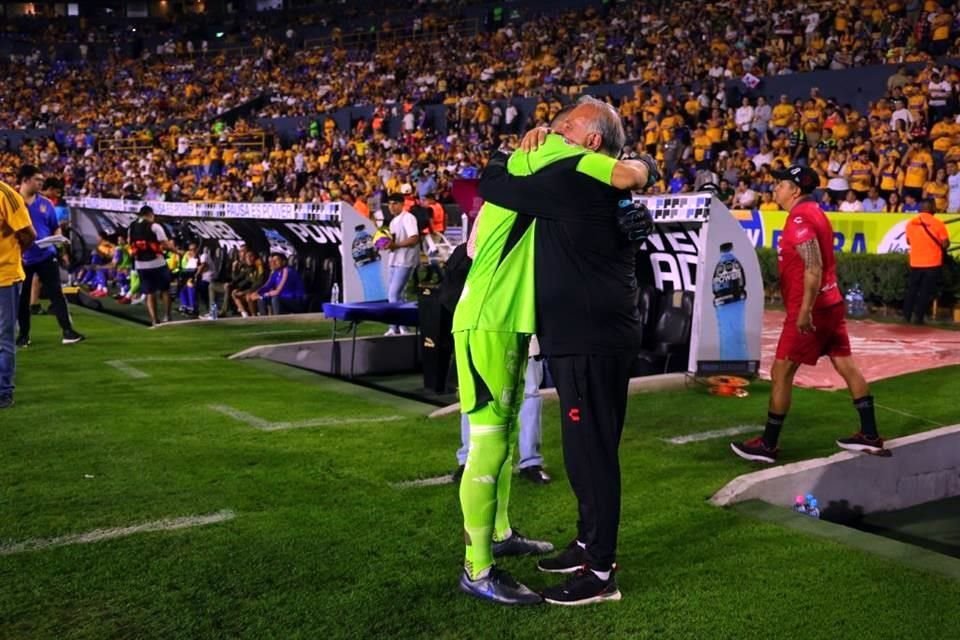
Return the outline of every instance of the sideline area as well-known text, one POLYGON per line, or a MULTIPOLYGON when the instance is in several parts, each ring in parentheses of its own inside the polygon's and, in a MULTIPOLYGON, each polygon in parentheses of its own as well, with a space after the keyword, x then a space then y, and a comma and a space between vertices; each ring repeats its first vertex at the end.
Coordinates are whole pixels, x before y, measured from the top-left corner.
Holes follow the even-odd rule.
MULTIPOLYGON (((844 629, 844 638, 874 638, 879 625, 893 636, 951 637, 960 613, 960 583, 779 524, 710 505, 705 498, 754 467, 731 456, 725 437, 671 444, 669 438, 758 424, 766 413, 768 383, 758 381, 747 398, 718 398, 696 388, 631 396, 621 452, 624 490, 619 582, 624 595, 613 616, 606 606, 572 612, 550 608, 522 616, 461 597, 455 589, 462 542, 457 491, 444 483, 398 491, 398 484, 444 476, 454 468, 459 432, 455 414, 428 421, 426 405, 266 361, 226 359, 238 350, 263 343, 311 338, 294 334, 261 335, 264 325, 201 323, 156 331, 77 308, 75 323, 90 339, 78 345, 61 346, 53 317, 38 317, 31 347, 18 353, 17 406, 3 417, 4 445, 0 450, 0 492, 6 517, 0 520, 0 542, 11 544, 229 510, 237 517, 214 526, 152 531, 128 537, 3 556, 0 569, 19 577, 0 584, 0 603, 17 618, 0 618, 0 637, 50 637, 67 628, 71 637, 199 637, 216 625, 218 635, 234 637, 351 637, 358 628, 378 637, 464 637, 463 620, 481 621, 487 636, 590 637, 653 637, 668 628, 673 637, 763 637, 796 614, 798 601, 822 629, 844 629), (327 424, 267 432, 206 407, 217 403, 271 423, 401 416, 381 423, 327 424), (131 378, 103 363, 135 355, 145 358, 209 358, 195 361, 156 360, 136 363, 150 378, 131 378), (850 593, 871 601, 871 607, 849 607, 850 593)), ((564 545, 574 533, 575 509, 562 462, 556 402, 545 403, 543 453, 554 482, 544 487, 515 482, 510 514, 519 529, 564 545)), ((873 389, 879 403, 909 411, 921 398, 923 419, 880 411, 883 435, 894 438, 960 421, 955 399, 960 366, 878 381, 873 389)), ((786 464, 834 454, 833 440, 856 423, 849 401, 839 394, 799 388, 782 444, 786 464)), ((513 574, 540 588, 550 581, 527 558, 504 563, 513 574)), ((330 325, 277 323, 270 329, 326 335, 330 325)))

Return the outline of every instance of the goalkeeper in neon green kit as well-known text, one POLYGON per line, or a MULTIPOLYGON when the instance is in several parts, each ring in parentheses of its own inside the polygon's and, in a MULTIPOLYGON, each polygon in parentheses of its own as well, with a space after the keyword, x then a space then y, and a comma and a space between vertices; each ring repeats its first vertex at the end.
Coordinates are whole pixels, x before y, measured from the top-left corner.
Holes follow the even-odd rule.
MULTIPOLYGON (((460 487, 466 549, 464 569, 459 586, 467 594, 505 604, 537 604, 542 598, 494 565, 494 556, 542 554, 553 550, 552 543, 528 539, 510 527, 508 511, 513 455, 516 439, 516 416, 524 385, 524 374, 530 336, 536 332, 534 272, 534 219, 486 202, 477 224, 475 256, 454 316, 453 327, 462 411, 470 422, 470 449, 460 487)), ((647 184, 651 162, 621 162, 592 150, 602 148, 604 132, 597 126, 581 139, 568 140, 558 134, 547 135, 537 150, 514 152, 506 164, 510 175, 527 176, 556 161, 582 156, 577 169, 600 181, 622 189, 641 188, 647 184)), ((591 118, 593 105, 580 105, 557 118, 555 128, 560 118, 591 118)))

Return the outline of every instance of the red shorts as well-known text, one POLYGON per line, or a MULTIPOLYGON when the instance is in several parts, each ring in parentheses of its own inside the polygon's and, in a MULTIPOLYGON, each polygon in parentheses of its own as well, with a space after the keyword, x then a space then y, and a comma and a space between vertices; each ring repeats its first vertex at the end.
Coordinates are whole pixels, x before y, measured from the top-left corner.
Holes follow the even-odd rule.
POLYGON ((776 359, 789 360, 802 364, 815 365, 821 356, 842 357, 851 355, 850 343, 845 320, 845 305, 841 303, 828 307, 814 310, 812 316, 815 331, 807 333, 800 333, 796 325, 796 316, 787 315, 776 351, 776 359))

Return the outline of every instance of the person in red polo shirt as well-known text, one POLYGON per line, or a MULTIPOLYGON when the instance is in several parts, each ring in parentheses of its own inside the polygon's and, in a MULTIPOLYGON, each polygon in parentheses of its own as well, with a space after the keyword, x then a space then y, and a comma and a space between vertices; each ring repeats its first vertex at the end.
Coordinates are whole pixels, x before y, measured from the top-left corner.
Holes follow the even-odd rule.
POLYGON ((835 441, 843 449, 876 453, 883 449, 883 441, 877 433, 873 400, 866 381, 852 358, 845 320, 844 300, 837 281, 831 224, 815 200, 809 196, 819 184, 817 173, 808 167, 794 166, 783 172, 771 172, 777 182, 773 193, 777 204, 789 214, 778 246, 778 264, 782 297, 787 313, 771 372, 772 386, 767 423, 763 435, 743 442, 730 443, 735 454, 748 460, 771 463, 777 460, 779 435, 791 403, 793 379, 801 364, 814 365, 822 355, 829 356, 835 369, 845 380, 860 418, 861 429, 852 436, 835 441))

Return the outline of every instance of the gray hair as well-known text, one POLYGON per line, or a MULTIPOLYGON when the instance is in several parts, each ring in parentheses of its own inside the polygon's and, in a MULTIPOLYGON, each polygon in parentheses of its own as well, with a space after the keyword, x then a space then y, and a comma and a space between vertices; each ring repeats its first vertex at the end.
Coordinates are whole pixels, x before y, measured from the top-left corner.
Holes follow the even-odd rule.
POLYGON ((584 95, 578 99, 577 105, 588 105, 596 109, 596 119, 591 122, 595 131, 601 134, 601 146, 599 150, 602 154, 617 158, 626 143, 626 134, 619 114, 613 106, 590 95, 584 95))

